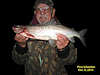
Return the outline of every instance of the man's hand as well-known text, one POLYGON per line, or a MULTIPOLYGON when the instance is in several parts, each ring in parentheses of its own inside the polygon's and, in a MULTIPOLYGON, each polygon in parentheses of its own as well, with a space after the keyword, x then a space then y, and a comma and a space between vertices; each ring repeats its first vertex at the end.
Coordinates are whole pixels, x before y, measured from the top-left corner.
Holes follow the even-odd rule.
POLYGON ((57 34, 57 38, 58 40, 56 41, 57 49, 58 47, 59 51, 63 51, 61 50, 66 47, 68 45, 69 41, 67 37, 61 34, 57 34))
POLYGON ((21 47, 26 47, 26 41, 29 39, 23 36, 18 33, 18 35, 17 33, 14 39, 18 42, 21 47))

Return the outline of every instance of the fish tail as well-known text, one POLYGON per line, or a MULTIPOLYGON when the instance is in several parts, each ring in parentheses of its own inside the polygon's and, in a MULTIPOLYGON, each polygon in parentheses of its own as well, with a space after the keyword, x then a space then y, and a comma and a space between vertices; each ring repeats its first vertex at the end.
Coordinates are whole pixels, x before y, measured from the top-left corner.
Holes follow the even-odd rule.
POLYGON ((85 38, 84 37, 87 31, 87 29, 84 29, 79 32, 80 38, 81 41, 84 46, 86 47, 85 38))

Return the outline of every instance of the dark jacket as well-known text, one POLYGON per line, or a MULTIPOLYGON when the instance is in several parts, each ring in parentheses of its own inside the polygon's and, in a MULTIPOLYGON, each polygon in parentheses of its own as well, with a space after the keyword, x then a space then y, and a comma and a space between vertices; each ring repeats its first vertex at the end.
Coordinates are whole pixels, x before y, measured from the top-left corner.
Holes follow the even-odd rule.
POLYGON ((68 46, 63 49, 62 51, 57 51, 59 50, 55 47, 51 47, 51 46, 48 41, 34 40, 28 40, 27 43, 27 47, 25 48, 20 47, 17 43, 15 45, 12 52, 12 57, 14 61, 18 64, 24 64, 25 66, 25 74, 28 75, 67 75, 67 73, 64 67, 64 65, 67 65, 72 64, 76 61, 77 57, 77 49, 73 46, 75 45, 70 42, 68 46))

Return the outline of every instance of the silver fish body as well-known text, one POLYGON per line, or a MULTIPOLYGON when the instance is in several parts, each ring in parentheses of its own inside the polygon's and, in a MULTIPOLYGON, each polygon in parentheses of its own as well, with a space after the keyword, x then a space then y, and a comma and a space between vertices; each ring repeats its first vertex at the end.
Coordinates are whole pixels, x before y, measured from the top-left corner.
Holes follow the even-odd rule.
MULTIPOLYGON (((80 35, 84 35, 84 34, 86 31, 86 29, 82 31, 81 30, 79 34, 77 31, 76 31, 68 27, 61 25, 37 25, 35 26, 24 26, 26 29, 28 34, 30 34, 36 38, 34 39, 45 40, 57 40, 57 34, 62 34, 66 36, 70 41, 74 43, 75 42, 74 37, 75 37, 79 38, 82 42, 84 44, 83 36, 80 35)), ((27 37, 32 38, 31 36, 27 36, 24 32, 22 35, 27 37)), ((19 28, 21 29, 22 25, 21 27, 19 26, 17 27, 16 26, 14 30, 13 28, 14 31, 16 28, 19 28)))
POLYGON ((74 36, 80 38, 80 35, 75 31, 67 27, 60 25, 49 25, 47 26, 27 26, 27 28, 28 32, 34 36, 35 36, 35 38, 43 40, 48 40, 52 39, 53 40, 57 40, 57 34, 61 34, 65 35, 71 42, 71 40, 74 36))

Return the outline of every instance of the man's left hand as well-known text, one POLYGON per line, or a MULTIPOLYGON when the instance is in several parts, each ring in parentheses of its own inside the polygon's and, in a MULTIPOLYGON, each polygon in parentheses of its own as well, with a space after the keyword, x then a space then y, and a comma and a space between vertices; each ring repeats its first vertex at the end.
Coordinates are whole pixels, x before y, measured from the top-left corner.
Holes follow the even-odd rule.
POLYGON ((56 43, 57 47, 59 50, 59 51, 63 51, 61 50, 66 47, 68 45, 69 41, 67 37, 61 34, 57 34, 57 39, 56 43))

